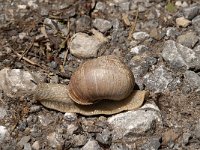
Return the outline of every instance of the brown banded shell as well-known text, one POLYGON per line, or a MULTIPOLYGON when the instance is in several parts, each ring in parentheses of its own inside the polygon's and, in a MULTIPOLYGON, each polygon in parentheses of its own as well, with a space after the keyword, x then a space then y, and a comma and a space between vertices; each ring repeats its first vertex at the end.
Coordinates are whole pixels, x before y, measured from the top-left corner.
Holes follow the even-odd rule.
POLYGON ((133 90, 134 84, 135 84, 133 75, 129 68, 121 61, 118 57, 109 55, 111 56, 103 56, 96 59, 89 60, 84 63, 75 71, 70 80, 69 87, 69 95, 72 100, 79 104, 86 105, 92 104, 97 101, 105 99, 114 100, 119 101, 117 100, 122 100, 126 98, 130 95, 133 90))

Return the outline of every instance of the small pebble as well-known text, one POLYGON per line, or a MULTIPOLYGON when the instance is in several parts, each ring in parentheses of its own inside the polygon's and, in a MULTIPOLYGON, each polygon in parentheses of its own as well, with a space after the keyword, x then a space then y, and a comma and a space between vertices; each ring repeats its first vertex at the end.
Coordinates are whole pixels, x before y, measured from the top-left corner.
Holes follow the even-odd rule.
POLYGON ((145 32, 136 32, 134 33, 133 34, 133 38, 136 40, 142 40, 140 41, 144 40, 149 37, 149 36, 150 35, 145 32))
POLYGON ((102 149, 99 145, 97 141, 93 140, 89 140, 81 149, 82 150, 102 150, 102 149))
POLYGON ((93 26, 99 30, 101 32, 105 32, 109 30, 110 28, 111 30, 112 25, 110 21, 103 19, 98 18, 93 21, 93 26))
POLYGON ((64 119, 71 122, 77 120, 77 114, 75 113, 67 113, 67 111, 64 115, 64 119))
POLYGON ((179 17, 181 18, 177 18, 176 21, 177 26, 181 27, 185 27, 184 28, 190 25, 191 23, 191 21, 183 17, 179 17))

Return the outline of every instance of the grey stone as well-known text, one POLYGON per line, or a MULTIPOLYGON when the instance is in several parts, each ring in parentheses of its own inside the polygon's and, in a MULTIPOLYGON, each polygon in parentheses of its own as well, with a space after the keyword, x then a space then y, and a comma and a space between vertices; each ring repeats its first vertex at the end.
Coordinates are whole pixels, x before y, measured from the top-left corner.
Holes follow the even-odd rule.
POLYGON ((40 148, 40 146, 39 141, 35 141, 32 146, 33 150, 39 150, 40 148))
POLYGON ((102 150, 102 149, 99 145, 97 141, 93 140, 89 140, 81 149, 82 150, 102 150))
POLYGON ((110 21, 104 19, 98 18, 93 21, 93 26, 99 30, 99 31, 104 32, 109 31, 107 30, 111 29, 112 25, 110 21))
POLYGON ((160 144, 161 138, 150 138, 152 139, 148 139, 150 140, 144 144, 141 148, 141 150, 158 150, 161 144, 161 142, 160 144))
POLYGON ((82 32, 90 29, 91 27, 91 20, 89 16, 83 15, 85 16, 80 17, 82 18, 77 19, 76 24, 76 32, 82 32))
POLYGON ((147 64, 151 66, 157 63, 157 58, 153 57, 149 56, 151 57, 146 57, 145 60, 147 64))
POLYGON ((24 145, 24 149, 22 150, 32 150, 30 143, 25 143, 24 145))
POLYGON ((177 37, 177 42, 183 45, 184 46, 191 48, 193 48, 198 41, 199 40, 198 35, 197 37, 195 32, 188 32, 184 34, 177 37))
POLYGON ((29 137, 31 136, 25 136, 21 138, 21 140, 16 144, 19 145, 21 147, 22 147, 29 142, 31 138, 29 137))
POLYGON ((87 141, 87 137, 83 135, 74 135, 73 138, 73 144, 74 142, 73 147, 77 147, 85 145, 87 141))
POLYGON ((97 10, 101 10, 103 12, 106 8, 106 4, 104 2, 98 1, 96 4, 95 9, 97 10))
POLYGON ((20 120, 18 127, 19 132, 20 131, 24 131, 28 125, 27 121, 25 120, 21 121, 20 120))
POLYGON ((49 114, 45 115, 46 116, 43 115, 39 115, 38 118, 40 122, 43 126, 47 126, 51 123, 53 122, 53 117, 49 114))
POLYGON ((55 61, 51 61, 49 65, 52 69, 56 69, 58 65, 55 61))
POLYGON ((79 128, 78 126, 74 124, 71 124, 67 126, 67 133, 71 135, 75 133, 79 128))
POLYGON ((192 71, 186 71, 185 74, 185 80, 188 82, 192 89, 196 89, 196 91, 199 91, 200 89, 200 76, 196 73, 192 71))
POLYGON ((77 114, 75 113, 67 113, 67 111, 64 115, 64 119, 71 122, 74 121, 78 120, 77 119, 77 114))
POLYGON ((112 143, 111 148, 110 146, 110 150, 133 150, 133 148, 131 146, 124 143, 112 143))
POLYGON ((150 106, 154 104, 147 104, 149 105, 144 105, 143 107, 139 109, 134 111, 130 111, 118 114, 108 118, 108 123, 111 124, 111 125, 113 129, 113 137, 116 141, 116 139, 127 138, 132 138, 135 136, 142 135, 149 131, 149 132, 153 132, 155 124, 159 122, 161 122, 161 116, 159 111, 157 109, 159 108, 154 109, 155 106, 150 106))
POLYGON ((196 16, 193 20, 192 18, 192 24, 197 32, 200 33, 200 15, 196 16))
POLYGON ((157 93, 165 91, 168 87, 168 86, 173 80, 172 75, 169 71, 168 72, 164 66, 159 66, 161 67, 156 68, 153 72, 148 74, 144 76, 144 81, 145 79, 144 83, 146 86, 146 88, 157 93))
POLYGON ((123 10, 125 11, 129 11, 130 7, 130 2, 122 2, 124 3, 119 3, 119 7, 123 10))
POLYGON ((172 27, 168 27, 166 31, 166 35, 169 37, 174 38, 178 35, 178 33, 176 29, 177 28, 172 27))
POLYGON ((108 129, 105 129, 101 132, 103 133, 97 133, 96 138, 96 140, 100 143, 104 145, 110 145, 111 143, 112 138, 111 133, 108 129))
POLYGON ((200 120, 198 120, 195 126, 194 133, 195 137, 199 139, 200 139, 200 120))
POLYGON ((57 21, 57 25, 59 29, 64 36, 67 36, 69 32, 69 31, 66 26, 65 24, 58 22, 57 21))
POLYGON ((51 146, 53 148, 57 149, 61 149, 62 146, 64 142, 62 140, 61 142, 60 135, 54 132, 52 133, 51 133, 47 136, 47 140, 49 144, 49 146, 51 146))
POLYGON ((200 10, 200 6, 199 5, 195 5, 184 9, 183 11, 185 18, 189 19, 190 20, 191 20, 196 16, 198 15, 200 10))
POLYGON ((147 61, 145 61, 139 56, 138 58, 138 54, 137 56, 133 57, 129 63, 131 67, 131 69, 134 74, 135 81, 137 85, 138 85, 140 90, 142 90, 144 88, 143 85, 144 81, 143 80, 144 75, 147 73, 150 67, 150 66, 147 61))
POLYGON ((94 36, 89 36, 88 34, 82 33, 76 33, 71 39, 70 44, 69 42, 69 47, 71 54, 77 57, 86 58, 97 57, 97 53, 98 51, 101 47, 104 42, 101 41, 94 36))
POLYGON ((59 82, 59 78, 58 75, 53 75, 55 76, 51 76, 50 79, 50 83, 58 83, 59 82))
POLYGON ((12 96, 16 96, 18 94, 29 93, 35 89, 37 85, 30 81, 35 81, 34 77, 28 71, 24 71, 19 69, 13 69, 5 68, 0 71, 0 89, 3 90, 6 95, 12 97, 12 96))
POLYGON ((31 106, 30 109, 31 114, 32 113, 40 111, 42 107, 40 106, 31 106))
POLYGON ((182 141, 183 145, 187 145, 189 142, 190 138, 192 138, 192 134, 188 132, 184 133, 183 132, 183 136, 182 141))
POLYGON ((8 129, 7 131, 6 127, 2 126, 0 126, 0 142, 1 144, 8 135, 9 137, 8 129))
POLYGON ((144 45, 138 45, 138 46, 131 48, 130 53, 133 54, 140 54, 148 50, 148 49, 149 48, 144 45))
POLYGON ((21 32, 20 34, 19 32, 19 39, 23 40, 26 36, 26 33, 25 32, 21 32))
MULTIPOLYGON (((1 107, 0 108, 0 120, 4 118, 7 114, 7 112, 5 108, 1 107)), ((0 99, 1 101, 1 97, 0 99)))
POLYGON ((200 58, 198 54, 193 50, 175 42, 171 40, 169 40, 164 43, 163 48, 162 54, 161 54, 165 61, 166 61, 170 64, 172 68, 177 69, 187 69, 191 68, 198 69, 200 68, 200 58))
POLYGON ((145 32, 136 32, 134 33, 133 34, 133 38, 136 40, 142 40, 140 41, 147 39, 149 36, 150 35, 145 32))

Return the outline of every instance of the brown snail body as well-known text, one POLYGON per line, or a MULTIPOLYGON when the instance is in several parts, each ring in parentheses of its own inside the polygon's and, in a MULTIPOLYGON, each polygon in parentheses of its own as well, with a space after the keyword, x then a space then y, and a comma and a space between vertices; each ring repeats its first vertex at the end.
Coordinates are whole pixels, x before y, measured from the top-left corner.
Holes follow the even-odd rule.
POLYGON ((71 78, 69 85, 51 84, 44 83, 37 86, 35 93, 35 99, 40 101, 44 105, 49 108, 50 108, 64 112, 74 112, 86 115, 109 114, 117 113, 125 110, 129 110, 140 107, 143 103, 146 92, 144 91, 133 91, 134 85, 134 77, 132 73, 129 69, 120 59, 115 56, 104 56, 94 59, 87 61, 81 65, 74 73, 71 78))

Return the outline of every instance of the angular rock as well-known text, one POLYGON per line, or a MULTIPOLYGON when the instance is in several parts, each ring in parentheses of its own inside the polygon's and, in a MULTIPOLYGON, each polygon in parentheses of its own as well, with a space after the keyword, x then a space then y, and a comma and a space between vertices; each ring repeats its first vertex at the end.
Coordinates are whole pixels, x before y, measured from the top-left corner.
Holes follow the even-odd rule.
POLYGON ((59 134, 58 134, 54 132, 52 133, 51 133, 47 136, 47 140, 49 144, 49 146, 51 146, 53 148, 57 149, 61 149, 62 145, 63 145, 63 141, 60 140, 59 134))
POLYGON ((77 120, 77 114, 75 113, 67 113, 67 111, 64 115, 64 119, 71 122, 77 120))
POLYGON ((171 40, 169 40, 164 43, 163 48, 162 54, 161 54, 165 61, 166 61, 170 64, 172 68, 177 69, 187 69, 191 68, 198 69, 200 68, 200 55, 196 53, 195 52, 195 51, 182 45, 175 42, 171 40))
POLYGON ((110 146, 110 150, 134 150, 134 148, 130 145, 124 143, 120 143, 116 142, 117 143, 112 143, 111 148, 110 146))
POLYGON ((128 11, 129 11, 130 7, 130 2, 122 2, 124 3, 120 3, 118 4, 121 9, 121 10, 128 11))
POLYGON ((144 45, 138 45, 138 46, 131 48, 130 53, 135 54, 140 54, 146 51, 147 49, 148 51, 148 47, 147 47, 144 45))
POLYGON ((33 150, 39 150, 40 148, 40 146, 39 141, 35 141, 32 146, 33 150))
POLYGON ((101 132, 103 133, 97 133, 96 138, 97 141, 104 145, 110 145, 111 143, 112 137, 111 136, 111 132, 107 129, 105 129, 101 132))
POLYGON ((188 32, 184 34, 177 37, 177 42, 183 45, 184 46, 191 48, 193 48, 198 41, 199 40, 198 35, 197 37, 195 32, 188 32))
POLYGON ((19 145, 20 147, 24 147, 25 145, 26 144, 30 141, 31 137, 29 136, 25 136, 21 138, 21 140, 16 144, 19 145))
POLYGON ((173 81, 172 74, 166 70, 167 69, 163 66, 161 66, 159 67, 152 72, 154 73, 150 73, 144 76, 144 81, 145 79, 144 83, 146 86, 146 88, 157 93, 165 91, 168 87, 169 84, 173 81))
POLYGON ((192 71, 186 71, 185 74, 185 79, 192 89, 195 89, 196 91, 200 91, 200 76, 196 73, 192 71))
POLYGON ((95 9, 97 10, 101 10, 103 12, 106 8, 106 4, 104 2, 98 1, 96 4, 95 9))
POLYGON ((161 145, 160 140, 161 142, 161 138, 150 138, 152 139, 148 139, 150 140, 144 144, 141 148, 141 150, 158 150, 161 145))
POLYGON ((0 89, 4 91, 4 92, 7 96, 11 96, 11 97, 16 94, 29 93, 35 89, 36 88, 36 84, 35 84, 31 81, 35 81, 34 77, 28 71, 24 71, 19 69, 13 69, 5 68, 0 71, 0 89))
POLYGON ((71 54, 77 57, 86 58, 97 57, 97 53, 98 51, 101 47, 104 42, 100 40, 94 36, 89 36, 88 34, 82 33, 76 33, 71 39, 71 41, 69 43, 69 47, 71 54))
POLYGON ((85 16, 80 17, 82 18, 77 19, 76 24, 76 32, 82 32, 90 29, 91 27, 91 20, 89 16, 83 15, 85 16))
POLYGON ((200 6, 199 5, 195 5, 184 9, 183 11, 185 18, 186 18, 190 20, 194 19, 193 18, 199 14, 200 10, 200 6))
POLYGON ((74 135, 73 140, 73 144, 74 142, 73 147, 77 147, 85 145, 87 141, 87 137, 83 135, 74 135))
POLYGON ((51 115, 47 114, 48 115, 39 115, 38 117, 40 122, 43 126, 47 126, 51 123, 53 122, 53 117, 51 115))
POLYGON ((133 38, 136 40, 142 40, 140 41, 147 39, 149 36, 150 35, 145 32, 136 32, 134 33, 133 34, 133 38))
POLYGON ((200 15, 196 16, 193 20, 192 18, 192 24, 197 32, 200 34, 200 15))
POLYGON ((123 113, 118 114, 108 118, 108 123, 111 124, 111 125, 113 129, 113 138, 115 139, 128 138, 132 138, 135 136, 142 135, 149 131, 153 131, 154 129, 154 125, 159 122, 161 122, 161 117, 157 107, 154 110, 155 106, 152 104, 147 104, 149 105, 145 105, 141 108, 137 110, 130 111, 123 113))
POLYGON ((183 137, 182 141, 183 145, 187 145, 189 142, 190 138, 192 138, 192 134, 188 132, 184 133, 183 132, 183 137))
POLYGON ((198 120, 195 126, 194 133, 195 137, 199 139, 200 139, 200 120, 198 120))
POLYGON ((7 114, 7 113, 6 109, 0 106, 0 120, 4 118, 7 114))
POLYGON ((9 135, 8 130, 7 131, 6 127, 2 126, 0 126, 0 143, 2 143, 6 137, 7 136, 9 135))
POLYGON ((104 32, 109 31, 107 30, 111 29, 112 25, 110 21, 103 19, 98 18, 93 21, 93 26, 99 30, 99 31, 104 32))
POLYGON ((184 28, 190 25, 191 23, 191 21, 183 17, 179 17, 181 18, 177 18, 176 21, 176 25, 180 27, 184 27, 184 28))
POLYGON ((89 140, 81 149, 82 150, 102 150, 102 149, 99 145, 97 141, 93 140, 89 140))

